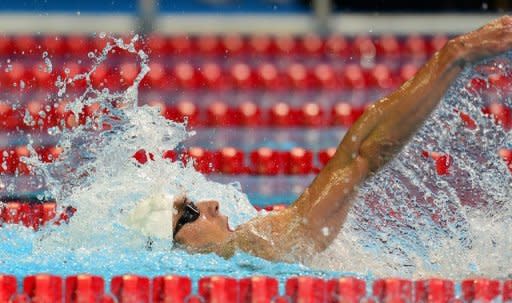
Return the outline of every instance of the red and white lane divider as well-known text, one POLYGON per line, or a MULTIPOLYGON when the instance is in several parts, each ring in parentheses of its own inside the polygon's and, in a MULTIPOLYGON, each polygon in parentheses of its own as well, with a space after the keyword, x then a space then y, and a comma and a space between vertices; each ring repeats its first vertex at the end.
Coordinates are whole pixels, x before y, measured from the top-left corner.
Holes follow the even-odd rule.
MULTIPOLYGON (((195 169, 204 174, 216 173, 237 175, 241 174, 264 175, 268 176, 283 175, 304 175, 318 173, 335 154, 336 148, 323 149, 317 152, 298 147, 285 151, 263 147, 248 152, 232 147, 225 147, 218 150, 210 150, 198 147, 191 147, 179 153, 172 150, 163 152, 162 157, 171 161, 181 161, 186 164, 192 162, 195 169)), ((24 145, 12 148, 0 149, 0 174, 11 175, 30 175, 30 169, 21 158, 29 155, 29 151, 24 145)), ((423 151, 419 157, 433 160, 437 172, 440 176, 449 174, 452 159, 449 154, 433 151, 423 151)), ((35 147, 41 160, 45 162, 50 162, 58 158, 62 150, 57 147, 35 147)), ((155 153, 140 149, 132 155, 135 164, 143 165, 150 161, 154 161, 155 153)), ((502 148, 497 152, 512 172, 512 149, 502 148)))
POLYGON ((367 293, 367 281, 353 277, 326 279, 308 276, 289 277, 285 282, 284 293, 280 293, 278 280, 274 277, 264 276, 247 277, 240 279, 224 276, 211 276, 200 278, 197 284, 197 293, 193 293, 193 283, 190 277, 176 275, 160 276, 152 278, 135 275, 116 276, 111 279, 109 288, 105 291, 106 281, 100 276, 86 274, 64 277, 48 274, 39 274, 24 277, 18 292, 18 282, 14 276, 0 275, 0 303, 17 302, 50 302, 54 303, 67 302, 98 303, 114 302, 161 303, 167 302, 182 303, 191 302, 214 303, 251 303, 258 302, 321 303, 373 302, 380 303, 392 302, 403 303, 413 302, 417 303, 476 302, 507 302, 512 299, 512 280, 503 281, 483 278, 463 280, 460 284, 461 292, 460 297, 455 294, 457 282, 446 279, 435 278, 417 281, 395 278, 386 278, 373 281, 367 293))

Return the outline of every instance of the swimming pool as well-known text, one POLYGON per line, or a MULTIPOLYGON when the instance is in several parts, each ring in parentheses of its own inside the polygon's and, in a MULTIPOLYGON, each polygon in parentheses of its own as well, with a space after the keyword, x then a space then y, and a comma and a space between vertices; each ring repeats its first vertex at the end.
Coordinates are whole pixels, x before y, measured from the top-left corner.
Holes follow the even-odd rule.
MULTIPOLYGON (((22 188, 33 190, 43 185, 51 189, 44 194, 73 205, 78 210, 68 224, 49 225, 37 234, 20 226, 7 225, 2 228, 1 271, 13 274, 21 281, 24 276, 41 272, 68 275, 86 272, 109 278, 129 272, 150 277, 171 273, 187 275, 194 281, 195 289, 202 289, 195 282, 204 276, 227 275, 237 278, 256 275, 276 276, 281 283, 281 295, 285 293, 285 280, 291 276, 310 275, 327 279, 347 275, 372 280, 375 276, 398 275, 409 278, 420 278, 437 274, 459 280, 466 275, 484 272, 493 277, 506 278, 507 253, 503 250, 509 240, 503 232, 509 218, 506 206, 499 204, 504 216, 491 223, 475 222, 467 208, 446 200, 460 201, 462 197, 451 190, 462 180, 455 178, 438 178, 446 170, 468 174, 474 194, 463 191, 463 198, 473 203, 475 195, 508 197, 507 190, 501 187, 509 178, 505 163, 498 158, 497 152, 492 156, 473 145, 475 151, 461 155, 460 146, 480 141, 497 150, 507 146, 508 134, 468 102, 457 104, 458 113, 441 109, 423 131, 434 135, 417 137, 407 153, 362 190, 362 196, 371 209, 356 208, 342 241, 307 265, 272 263, 240 253, 228 261, 213 255, 191 255, 158 240, 149 248, 145 237, 128 231, 120 222, 120 214, 142 196, 162 186, 177 190, 184 187, 194 199, 215 198, 235 205, 221 205, 235 226, 257 214, 248 200, 239 190, 239 185, 223 185, 211 182, 195 171, 193 166, 159 157, 169 150, 182 150, 195 158, 197 170, 216 170, 226 173, 209 175, 210 179, 228 183, 238 179, 253 204, 262 206, 279 202, 291 202, 313 176, 324 160, 315 158, 310 168, 292 165, 306 163, 306 157, 294 162, 280 152, 299 146, 320 156, 323 149, 334 146, 364 104, 363 100, 381 95, 397 84, 374 81, 379 77, 364 74, 377 68, 362 69, 350 64, 341 68, 351 88, 348 93, 325 78, 320 92, 303 76, 306 65, 278 61, 261 67, 263 75, 273 74, 272 66, 291 72, 290 81, 276 86, 275 78, 255 87, 278 91, 268 94, 252 87, 252 93, 236 92, 243 85, 257 85, 239 81, 230 89, 222 85, 223 79, 192 74, 192 78, 186 78, 192 67, 171 61, 173 66, 182 67, 176 72, 178 88, 162 89, 162 94, 188 88, 192 93, 176 93, 178 101, 190 98, 201 104, 199 114, 183 101, 165 109, 164 115, 188 116, 197 134, 192 142, 207 149, 220 151, 218 166, 201 166, 202 155, 182 146, 190 134, 182 125, 169 122, 153 108, 133 106, 139 97, 146 103, 156 105, 142 84, 140 92, 129 89, 139 72, 147 72, 152 85, 157 85, 158 79, 144 65, 134 73, 129 61, 120 64, 123 73, 119 84, 110 78, 120 70, 109 66, 106 74, 102 74, 100 55, 97 51, 91 58, 98 61, 97 68, 89 77, 100 86, 121 89, 121 94, 97 90, 90 99, 72 100, 78 90, 85 87, 78 78, 69 85, 70 94, 63 93, 55 109, 68 102, 80 114, 85 101, 89 109, 100 102, 121 120, 100 120, 113 128, 107 129, 93 120, 90 126, 97 128, 66 131, 51 128, 50 112, 40 103, 24 100, 22 104, 34 109, 24 114, 24 120, 38 129, 63 132, 60 143, 66 152, 60 162, 42 163, 34 157, 30 158, 45 178, 44 185, 40 179, 5 176, 7 190, 15 193, 22 188), (438 196, 447 208, 423 207, 416 212, 382 201, 391 197, 411 201, 421 198, 420 193, 438 196), (237 107, 233 98, 241 102, 242 98, 263 100, 255 105, 264 117, 259 120, 252 114, 230 121, 221 104, 237 107), (472 161, 489 168, 482 183, 470 177, 480 172, 473 167, 468 171, 462 164, 472 161), (482 127, 482 133, 465 129, 459 112, 471 115, 482 127), (147 152, 144 165, 130 158, 142 148, 147 152), (471 247, 476 247, 474 256, 464 258, 453 255, 471 247), (303 106, 313 95, 319 99, 320 109, 303 106), (278 101, 289 96, 288 88, 297 89, 288 105, 278 101), (426 179, 408 178, 413 170, 422 171, 426 179), (450 121, 446 132, 440 132, 438 121, 450 121), (464 210, 464 222, 452 216, 462 214, 449 207, 464 210), (499 234, 486 238, 483 233, 490 230, 499 234), (481 262, 482 256, 493 256, 496 260, 481 262), (449 139, 456 138, 460 144, 449 146, 449 139), (337 90, 345 99, 338 106, 337 90), (429 209, 441 210, 434 216, 428 213, 429 209), (124 103, 125 111, 111 104, 124 103), (480 159, 477 150, 491 158, 480 159), (403 239, 388 238, 398 232, 403 239), (447 164, 447 155, 453 158, 453 164, 447 164), (490 138, 486 130, 497 131, 490 138), (477 234, 467 242, 469 232, 477 234), (245 165, 238 163, 240 152, 245 165), (201 80, 207 82, 206 89, 202 88, 201 80), (264 123, 268 129, 255 127, 264 123), (234 145, 234 150, 220 150, 234 145), (374 83, 368 87, 360 81, 374 83), (8 183, 13 180, 24 180, 19 183, 8 183), (376 222, 368 222, 369 218, 377 218, 376 222), (475 136, 473 141, 464 138, 475 136)), ((508 294, 508 283, 482 280, 462 287, 468 297, 474 288, 483 291, 476 296, 508 294)), ((375 283, 372 292, 379 298, 379 292, 412 295, 412 284, 397 279, 375 283)), ((16 157, 30 154, 36 143, 23 150, 8 151, 3 157, 8 159, 3 174, 23 174, 23 164, 16 157)), ((11 93, 38 98, 37 90, 47 79, 41 76, 38 84, 31 84, 13 74, 7 79, 19 85, 11 93)), ((16 108, 8 108, 2 111, 5 128, 19 129, 16 108)), ((112 284, 140 285, 144 291, 150 289, 148 280, 126 277, 112 284)), ((322 280, 305 280, 305 297, 311 296, 311 287, 322 290, 322 280)), ((26 135, 16 133, 3 137, 8 146, 26 140, 26 135)), ((238 284, 229 280, 219 280, 220 289, 236 289, 238 284)), ((453 106, 456 98, 470 99, 465 92, 454 94, 446 106, 453 106)), ((68 77, 81 68, 67 62, 68 77)), ((221 64, 203 66, 215 76, 221 64)), ((353 280, 345 281, 355 289, 365 288, 353 280)), ((437 288, 452 287, 449 282, 439 282, 437 288)), ((276 289, 270 279, 263 289, 276 289)), ((313 57, 311 65, 319 67, 318 59, 313 57)), ((86 123, 87 113, 77 116, 86 123)), ((138 52, 139 59, 145 63, 145 56, 138 52)), ((51 283, 59 284, 58 279, 51 278, 51 283)), ((14 71, 22 67, 13 64, 14 71)))

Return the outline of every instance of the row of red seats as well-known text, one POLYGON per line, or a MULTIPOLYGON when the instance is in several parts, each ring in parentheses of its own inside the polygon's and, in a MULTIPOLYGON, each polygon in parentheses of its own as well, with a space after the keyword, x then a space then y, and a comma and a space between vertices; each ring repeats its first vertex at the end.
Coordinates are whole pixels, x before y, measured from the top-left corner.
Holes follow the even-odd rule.
MULTIPOLYGON (((276 175, 280 174, 299 175, 317 173, 331 159, 335 152, 336 148, 329 148, 315 152, 302 148, 296 147, 286 151, 275 150, 264 147, 246 153, 239 149, 232 147, 225 147, 219 150, 209 150, 198 147, 192 147, 178 155, 175 151, 165 151, 162 158, 174 161, 179 160, 185 163, 192 161, 195 168, 202 173, 244 174, 265 175, 276 175), (314 163, 317 158, 318 166, 314 163), (248 159, 250 164, 245 163, 248 159)), ((28 149, 24 146, 19 146, 15 148, 0 150, 0 173, 25 175, 30 173, 30 168, 19 158, 30 155, 28 149)), ((440 153, 423 151, 421 156, 433 159, 439 176, 448 174, 452 159, 449 155, 440 153)), ((41 147, 36 149, 41 160, 45 162, 51 162, 60 155, 61 149, 57 147, 41 147)), ((138 163, 143 164, 154 159, 154 154, 141 148, 132 156, 138 163)), ((512 170, 512 149, 502 148, 498 153, 512 170)))
POLYGON ((37 230, 52 220, 55 225, 59 225, 63 223, 67 223, 76 211, 76 209, 72 207, 67 207, 61 211, 57 210, 56 204, 53 202, 37 203, 30 203, 22 201, 18 201, 16 202, 13 201, 5 203, 0 203, 0 226, 3 224, 20 224, 33 229, 37 230))
MULTIPOLYGON (((149 65, 151 69, 142 82, 141 89, 170 89, 193 90, 205 89, 220 91, 229 89, 234 90, 261 89, 269 90, 302 89, 325 89, 329 90, 352 89, 365 89, 376 88, 385 89, 394 88, 414 75, 418 69, 418 65, 413 63, 404 64, 397 70, 384 64, 378 64, 368 70, 357 64, 351 64, 339 67, 334 67, 326 63, 321 63, 310 66, 298 62, 282 64, 284 62, 274 63, 266 62, 254 66, 243 62, 239 62, 226 66, 214 61, 198 64, 183 61, 175 63, 154 62, 149 65)), ((1 79, 0 84, 6 89, 27 91, 33 89, 54 89, 57 77, 70 77, 87 72, 89 67, 72 61, 65 62, 56 70, 49 73, 46 66, 42 63, 25 62, 12 62, 8 68, 0 71, 1 79)), ((98 66, 91 76, 92 84, 96 87, 107 87, 114 90, 124 89, 131 85, 140 71, 140 67, 134 62, 123 63, 98 66)), ((86 80, 77 80, 68 89, 80 90, 86 87, 86 80)))
MULTIPOLYGON (((273 56, 288 56, 292 55, 307 56, 318 56, 327 55, 339 57, 360 56, 379 56, 383 57, 416 56, 421 57, 428 56, 442 47, 448 40, 447 35, 425 36, 413 34, 403 37, 388 34, 377 36, 366 36, 347 37, 340 35, 333 35, 324 37, 313 34, 299 36, 283 35, 279 36, 265 35, 258 35, 244 36, 236 34, 230 34, 221 36, 213 35, 189 36, 184 35, 166 36, 156 34, 138 42, 138 46, 146 50, 152 55, 160 56, 169 55, 188 56, 192 55, 209 56, 237 56, 250 55, 273 56)), ((77 35, 65 36, 57 35, 33 36, 29 35, 11 36, 1 35, 0 40, 0 56, 21 55, 39 55, 44 51, 53 56, 84 56, 91 51, 101 51, 109 40, 108 38, 93 37, 84 35, 77 35)), ((127 36, 122 38, 126 42, 130 41, 131 37, 127 36)))
MULTIPOLYGON (((332 107, 327 114, 320 105, 314 103, 307 103, 298 108, 292 107, 286 103, 280 102, 267 109, 262 109, 252 102, 243 102, 234 107, 228 106, 226 102, 219 101, 213 102, 204 110, 191 101, 181 101, 174 105, 167 105, 164 101, 154 100, 148 102, 149 105, 159 107, 163 116, 170 120, 180 122, 188 121, 188 125, 192 127, 227 127, 231 126, 264 127, 320 127, 333 126, 350 127, 364 111, 364 106, 354 106, 345 102, 341 102, 332 107)), ((50 106, 44 101, 35 100, 28 102, 25 106, 14 109, 10 104, 0 102, 0 130, 5 132, 21 130, 30 131, 47 130, 53 126, 72 128, 80 124, 84 124, 87 118, 97 114, 98 106, 93 105, 85 107, 77 119, 71 112, 66 110, 66 102, 50 106)))
MULTIPOLYGON (((173 105, 169 105, 158 99, 148 100, 149 105, 159 107, 162 115, 169 120, 180 122, 187 121, 190 127, 325 127, 334 126, 348 128, 362 115, 367 105, 363 106, 352 105, 346 102, 337 102, 327 113, 321 105, 312 102, 308 102, 299 107, 293 107, 286 103, 279 102, 266 109, 260 108, 256 103, 248 101, 239 103, 235 106, 229 106, 227 102, 219 101, 212 102, 203 109, 191 101, 180 101, 173 105)), ((45 101, 36 100, 28 102, 24 107, 13 108, 9 103, 0 103, 0 131, 7 132, 21 130, 29 131, 46 130, 54 126, 72 128, 79 124, 84 124, 87 118, 98 114, 98 105, 85 106, 78 119, 72 113, 66 110, 66 101, 50 106, 45 101)), ((488 115, 507 130, 512 127, 512 109, 502 104, 493 102, 482 109, 483 113, 488 115)), ((468 115, 461 112, 460 117, 468 127, 473 129, 477 127, 476 122, 468 115)))
POLYGON ((462 293, 459 299, 455 294, 455 281, 435 278, 415 281, 397 278, 378 279, 373 282, 370 293, 366 291, 366 281, 351 277, 335 278, 327 280, 308 276, 291 277, 286 280, 283 294, 279 294, 279 282, 274 277, 258 276, 238 279, 222 276, 201 277, 197 283, 197 294, 192 293, 192 282, 190 278, 176 275, 158 276, 151 279, 143 276, 130 275, 114 276, 110 283, 110 294, 105 292, 105 282, 102 277, 91 275, 77 275, 64 278, 47 273, 24 277, 20 294, 17 290, 17 281, 15 277, 7 275, 0 276, 0 303, 29 302, 54 303, 105 303, 109 302, 128 303, 162 303, 166 302, 181 303, 189 302, 218 303, 355 303, 363 302, 391 303, 404 303, 493 302, 507 302, 512 299, 512 280, 503 281, 483 278, 463 280, 460 284, 462 293))
MULTIPOLYGON (((175 151, 166 151, 163 155, 164 159, 179 160, 186 162, 193 161, 196 169, 203 173, 245 174, 249 173, 259 175, 293 174, 291 175, 315 173, 319 170, 314 163, 315 155, 322 168, 336 152, 334 148, 322 150, 315 154, 313 151, 300 148, 293 148, 288 151, 279 151, 268 148, 260 148, 247 154, 252 165, 246 166, 246 154, 241 150, 231 147, 226 147, 216 151, 212 151, 197 147, 193 147, 178 155, 175 151)), ((29 156, 30 152, 25 146, 0 150, 0 174, 12 174, 25 175, 30 174, 30 167, 20 158, 29 156)), ((43 162, 50 162, 59 157, 62 150, 57 147, 37 147, 36 151, 43 162)), ((154 158, 153 154, 141 149, 132 156, 138 163, 143 164, 154 158)))

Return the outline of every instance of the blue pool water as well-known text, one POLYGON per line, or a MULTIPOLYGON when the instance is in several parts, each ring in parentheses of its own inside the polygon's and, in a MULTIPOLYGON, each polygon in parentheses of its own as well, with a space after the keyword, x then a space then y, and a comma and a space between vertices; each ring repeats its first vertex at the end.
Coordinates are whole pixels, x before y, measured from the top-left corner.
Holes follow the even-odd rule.
MULTIPOLYGON (((184 193, 194 200, 215 199, 221 203, 221 211, 229 216, 231 225, 236 226, 258 215, 246 195, 242 193, 239 183, 215 182, 179 162, 169 163, 157 156, 145 165, 136 165, 130 156, 141 147, 157 155, 185 144, 192 135, 183 125, 164 120, 155 108, 137 106, 137 82, 125 92, 98 91, 92 87, 80 98, 71 103, 71 109, 79 112, 84 104, 99 103, 112 114, 98 116, 85 126, 59 132, 60 144, 65 150, 59 160, 51 164, 41 163, 34 157, 27 159, 48 187, 48 194, 56 198, 60 205, 73 205, 79 210, 68 225, 47 228, 35 233, 18 226, 7 226, 0 231, 0 271, 21 276, 38 272, 49 272, 65 275, 87 272, 109 277, 127 272, 152 276, 172 273, 185 274, 196 278, 207 275, 222 274, 237 277, 263 274, 285 278, 292 275, 316 275, 327 277, 343 275, 419 277, 436 276, 459 279, 468 275, 506 276, 512 267, 511 239, 508 232, 512 219, 510 175, 497 153, 498 148, 510 147, 511 135, 482 113, 480 109, 491 97, 468 92, 465 87, 470 76, 487 74, 491 71, 509 72, 511 54, 467 69, 450 89, 437 110, 399 155, 384 169, 361 185, 357 199, 344 227, 332 245, 324 252, 312 257, 305 265, 270 262, 241 253, 228 260, 212 255, 187 254, 167 240, 157 240, 151 248, 147 249, 147 238, 122 224, 124 216, 140 199, 159 191, 175 194, 184 193), (438 176, 432 162, 420 156, 423 150, 447 153, 454 159, 449 176, 438 176), (467 129, 454 109, 467 113, 480 125, 476 130, 467 129), (110 131, 97 128, 104 123, 111 125, 110 131)), ((138 82, 147 71, 147 58, 145 54, 117 40, 112 40, 118 47, 130 52, 142 62, 138 82)), ((510 106, 509 92, 498 91, 492 97, 510 106)), ((92 58, 92 68, 108 58, 108 46, 103 53, 92 58)), ((290 194, 283 193, 279 199, 294 200, 290 194)), ((65 91, 66 80, 60 85, 61 93, 65 91)), ((250 196, 257 201, 262 196, 250 196)))

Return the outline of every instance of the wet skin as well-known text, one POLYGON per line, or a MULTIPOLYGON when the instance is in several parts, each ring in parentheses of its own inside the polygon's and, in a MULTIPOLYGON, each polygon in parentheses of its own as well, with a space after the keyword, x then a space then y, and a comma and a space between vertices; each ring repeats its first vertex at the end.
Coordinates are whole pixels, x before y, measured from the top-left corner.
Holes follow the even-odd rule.
MULTIPOLYGON (((230 257, 237 249, 266 259, 290 262, 301 262, 310 256, 327 248, 336 237, 342 227, 353 201, 358 186, 369 176, 375 173, 395 156, 424 122, 439 103, 442 96, 466 64, 474 62, 486 57, 499 54, 512 48, 512 17, 504 16, 474 31, 451 40, 426 63, 413 78, 409 80, 394 92, 371 105, 346 133, 334 156, 297 200, 287 209, 264 216, 259 216, 240 226, 233 232, 229 230, 226 217, 219 213, 217 201, 196 202, 201 214, 196 221, 184 225, 176 235, 175 240, 191 252, 213 252, 225 257, 230 257)), ((178 212, 174 216, 173 222, 177 222, 183 211, 184 198, 179 198, 175 203, 178 212)))

